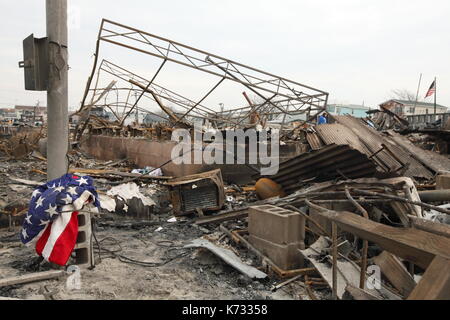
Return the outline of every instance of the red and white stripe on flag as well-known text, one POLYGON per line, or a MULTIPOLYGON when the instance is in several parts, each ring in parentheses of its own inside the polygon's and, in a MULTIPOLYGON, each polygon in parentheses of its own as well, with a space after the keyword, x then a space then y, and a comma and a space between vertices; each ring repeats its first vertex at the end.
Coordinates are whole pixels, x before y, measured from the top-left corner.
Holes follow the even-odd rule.
POLYGON ((66 266, 71 254, 75 247, 78 235, 78 212, 62 212, 60 216, 47 226, 44 232, 37 242, 36 245, 36 252, 46 260, 61 266, 66 266))
POLYGON ((436 93, 436 81, 434 81, 431 86, 427 93, 425 98, 427 98, 431 96, 436 93))

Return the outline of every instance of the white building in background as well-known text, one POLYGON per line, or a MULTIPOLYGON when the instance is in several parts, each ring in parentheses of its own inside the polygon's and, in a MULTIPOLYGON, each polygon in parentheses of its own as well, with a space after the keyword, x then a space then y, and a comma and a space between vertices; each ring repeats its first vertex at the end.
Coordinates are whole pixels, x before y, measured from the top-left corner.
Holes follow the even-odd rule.
MULTIPOLYGON (((412 101, 392 99, 379 105, 395 113, 400 116, 423 115, 430 114, 434 114, 434 103, 416 102, 412 101)), ((436 113, 439 114, 448 113, 448 108, 442 105, 436 104, 436 113)))

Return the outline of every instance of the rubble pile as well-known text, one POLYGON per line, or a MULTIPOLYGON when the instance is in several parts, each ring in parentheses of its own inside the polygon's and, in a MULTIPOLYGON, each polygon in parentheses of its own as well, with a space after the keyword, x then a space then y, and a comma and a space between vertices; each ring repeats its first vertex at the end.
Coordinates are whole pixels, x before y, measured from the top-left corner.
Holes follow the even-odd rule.
MULTIPOLYGON (((128 159, 103 161, 88 156, 81 151, 74 150, 68 155, 71 174, 91 176, 99 193, 101 212, 93 215, 93 263, 96 267, 92 280, 99 276, 106 260, 116 261, 116 268, 123 270, 117 263, 142 268, 165 268, 171 265, 182 265, 187 275, 196 271, 214 278, 212 286, 228 287, 234 298, 240 292, 240 298, 338 299, 435 299, 448 298, 445 283, 431 292, 426 289, 436 276, 434 264, 444 266, 449 256, 450 191, 449 158, 413 144, 411 138, 422 139, 416 135, 406 137, 392 131, 377 131, 364 120, 336 116, 330 123, 319 126, 312 124, 298 130, 298 143, 305 146, 301 154, 281 163, 278 174, 271 177, 253 176, 254 184, 238 185, 224 181, 220 169, 193 175, 176 178, 155 173, 155 167, 139 168, 128 159), (148 241, 155 242, 159 243, 149 252, 148 241), (158 251, 159 259, 147 259, 158 251), (236 289, 244 285, 246 292, 236 289), (379 272, 383 277, 373 277, 379 272)), ((5 155, 2 164, 2 191, 1 214, 6 233, 2 233, 2 246, 0 253, 10 265, 2 268, 7 276, 11 267, 16 270, 17 280, 7 277, 2 288, 2 296, 26 298, 20 284, 30 282, 24 277, 32 271, 43 277, 41 281, 52 283, 51 277, 64 278, 62 274, 51 273, 54 266, 48 263, 32 262, 29 251, 17 247, 17 233, 11 233, 22 224, 28 209, 28 200, 36 187, 45 182, 45 156, 31 150, 25 158, 17 159, 5 155)), ((64 299, 69 293, 59 288, 53 295, 38 290, 32 295, 50 299, 64 299)), ((106 293, 97 287, 102 293, 80 293, 79 297, 118 298, 117 293, 106 293)))
POLYGON ((71 116, 67 185, 47 183, 45 128, 1 129, 0 146, 0 299, 220 299, 391 300, 450 299, 450 159, 448 155, 448 126, 435 124, 416 129, 409 120, 387 108, 368 112, 368 118, 327 114, 328 93, 132 28, 104 19, 99 35, 95 62, 80 109, 71 116), (213 136, 234 130, 272 138, 263 142, 243 141, 240 146, 245 155, 274 148, 273 142, 280 142, 279 165, 275 174, 264 176, 261 158, 256 164, 233 155, 236 164, 179 163, 175 160, 196 157, 184 153, 174 160, 172 134, 181 129, 189 139, 199 134, 208 137, 188 152, 204 151, 213 136), (219 82, 200 100, 186 97, 157 83, 157 76, 167 61, 217 77, 219 82), (162 64, 154 77, 149 80, 107 60, 98 60, 99 46, 102 40, 161 59, 162 64), (225 80, 240 85, 257 96, 253 99, 243 92, 248 106, 217 111, 204 106, 205 101, 225 80), (62 235, 69 225, 74 247, 61 246, 69 261, 58 263, 49 258, 57 241, 50 231, 54 226, 62 235), (42 230, 36 237, 36 258, 32 247, 23 247, 20 242, 31 243, 27 227, 40 226, 42 230), (158 107, 158 114, 139 107, 141 99, 158 107), (146 114, 146 122, 139 121, 139 111, 146 114), (37 210, 47 219, 37 219, 33 212, 37 210), (107 109, 114 117, 105 116, 107 109), (82 191, 89 186, 89 195, 82 191))

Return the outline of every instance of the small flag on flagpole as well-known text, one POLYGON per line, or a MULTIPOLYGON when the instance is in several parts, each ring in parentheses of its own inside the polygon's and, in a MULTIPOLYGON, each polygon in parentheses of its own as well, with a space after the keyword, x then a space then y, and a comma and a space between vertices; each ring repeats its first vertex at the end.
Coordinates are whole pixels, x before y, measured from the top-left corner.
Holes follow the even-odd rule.
POLYGON ((436 92, 436 81, 435 79, 431 86, 426 95, 425 98, 427 98, 435 94, 436 92))

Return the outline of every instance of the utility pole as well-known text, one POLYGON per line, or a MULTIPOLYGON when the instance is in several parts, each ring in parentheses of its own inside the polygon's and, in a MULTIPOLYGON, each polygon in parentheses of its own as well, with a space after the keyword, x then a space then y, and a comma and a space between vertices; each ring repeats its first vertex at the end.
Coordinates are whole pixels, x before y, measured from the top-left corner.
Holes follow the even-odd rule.
POLYGON ((68 47, 67 8, 67 0, 46 0, 46 9, 47 35, 49 42, 48 56, 49 58, 49 78, 47 94, 48 127, 47 158, 47 173, 49 181, 56 179, 67 173, 68 169, 67 157, 69 137, 68 128, 68 47))

